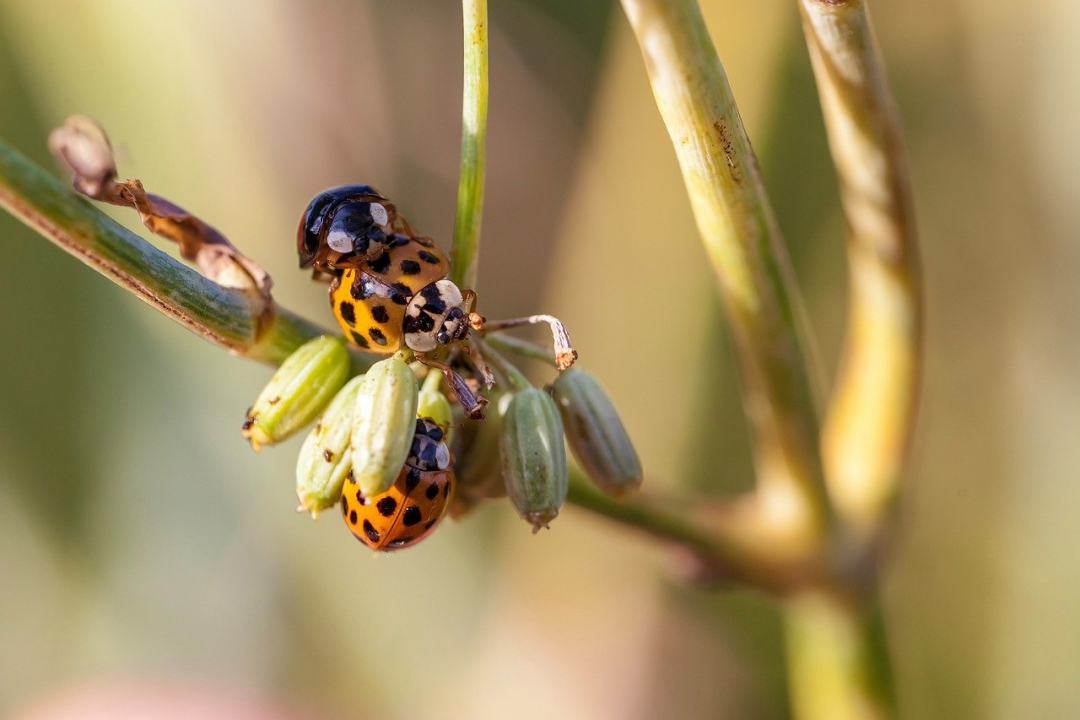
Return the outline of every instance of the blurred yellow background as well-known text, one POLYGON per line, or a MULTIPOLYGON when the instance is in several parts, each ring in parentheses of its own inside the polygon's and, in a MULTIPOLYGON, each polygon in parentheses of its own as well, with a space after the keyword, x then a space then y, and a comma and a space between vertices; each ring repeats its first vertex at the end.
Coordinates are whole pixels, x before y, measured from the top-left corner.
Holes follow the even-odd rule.
MULTIPOLYGON (((759 595, 686 590, 671 556, 617 527, 572 508, 535 538, 505 503, 491 504, 408 553, 372 558, 331 515, 316 524, 292 511, 295 443, 254 455, 238 434, 243 412, 270 374, 199 341, 3 215, 0 279, 0 635, 0 715, 7 716, 76 684, 139 680, 235 690, 333 718, 778 718, 787 713, 782 640, 774 606, 759 595)), ((1080 522, 1080 328, 1071 309, 1080 303, 1080 140, 1074 121, 1080 114, 1080 5, 1050 0, 913 0, 871 5, 906 127, 923 241, 929 325, 920 425, 886 584, 886 610, 903 718, 1056 718, 1080 715, 1080 522)), ((92 114, 110 131, 122 171, 215 224, 274 275, 277 300, 329 325, 324 290, 295 269, 294 227, 310 196, 332 184, 367 181, 395 200, 414 226, 446 243, 453 224, 460 116, 460 7, 445 0, 172 2, 0 0, 0 136, 47 166, 46 132, 74 112, 92 114)), ((620 406, 655 490, 722 494, 750 483, 749 454, 725 332, 674 158, 625 19, 609 1, 497 0, 491 3, 491 117, 480 289, 483 310, 502 317, 544 309, 567 320, 586 366, 598 373, 620 406)), ((799 271, 827 367, 834 367, 842 329, 845 275, 837 196, 794 1, 702 0, 799 271)))

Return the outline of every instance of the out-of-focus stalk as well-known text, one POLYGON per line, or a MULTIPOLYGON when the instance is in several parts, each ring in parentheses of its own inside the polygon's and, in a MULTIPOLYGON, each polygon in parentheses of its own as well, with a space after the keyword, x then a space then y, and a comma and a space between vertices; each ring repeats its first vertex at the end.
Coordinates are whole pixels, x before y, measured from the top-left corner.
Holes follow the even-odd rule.
MULTIPOLYGON (((897 116, 863 0, 799 0, 805 37, 809 49, 848 228, 849 306, 846 346, 824 427, 823 455, 831 496, 840 516, 856 538, 871 542, 880 534, 894 500, 914 424, 920 365, 922 318, 919 261, 912 198, 897 116)), ((884 637, 871 629, 879 615, 875 596, 860 603, 842 603, 829 596, 804 595, 792 601, 787 612, 788 652, 793 708, 799 718, 883 718, 893 715, 884 637)))
POLYGON ((456 216, 453 239, 451 279, 462 288, 475 288, 477 277, 479 235, 483 208, 488 100, 488 39, 487 0, 462 0, 464 40, 464 55, 461 156, 456 216))
POLYGON ((879 526, 895 495, 914 424, 919 376, 922 316, 919 261, 911 191, 897 116, 863 0, 800 0, 802 17, 847 222, 850 289, 847 336, 842 365, 826 417, 823 450, 827 479, 839 513, 861 533, 870 534, 879 526))
POLYGON ((621 0, 640 45, 656 101, 675 148, 700 233, 717 276, 735 341, 744 390, 744 407, 752 428, 761 515, 764 526, 795 553, 815 550, 820 543, 829 513, 818 449, 818 428, 806 342, 808 334, 797 289, 762 183, 756 161, 726 77, 695 0, 621 0))
POLYGON ((893 716, 892 682, 880 615, 873 605, 867 605, 862 599, 846 596, 841 592, 822 592, 810 590, 793 595, 785 603, 786 650, 793 717, 803 720, 882 720, 893 716))
MULTIPOLYGON (((0 141, 0 206, 49 240, 156 309, 202 337, 236 354, 272 365, 278 365, 302 343, 327 331, 276 305, 265 327, 259 327, 259 310, 248 295, 240 291, 223 288, 158 249, 120 225, 79 197, 69 188, 0 141)), ((356 364, 361 365, 365 362, 357 356, 356 364)))

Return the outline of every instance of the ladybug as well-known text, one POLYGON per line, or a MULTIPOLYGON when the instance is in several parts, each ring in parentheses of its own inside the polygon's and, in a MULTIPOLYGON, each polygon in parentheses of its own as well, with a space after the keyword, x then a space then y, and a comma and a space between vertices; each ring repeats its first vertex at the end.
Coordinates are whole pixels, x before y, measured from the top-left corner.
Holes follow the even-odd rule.
POLYGON ((346 524, 355 537, 372 549, 378 551, 392 551, 415 545, 430 534, 436 528, 451 502, 456 483, 452 467, 452 457, 442 429, 430 418, 418 418, 410 452, 405 465, 392 487, 384 493, 370 497, 364 496, 350 470, 342 493, 341 506, 346 524))
POLYGON ((464 293, 448 278, 450 263, 446 254, 429 238, 414 233, 392 204, 374 188, 366 185, 349 185, 322 192, 311 201, 300 222, 297 238, 300 267, 331 276, 330 301, 332 310, 346 338, 363 350, 388 355, 405 347, 421 354, 463 339, 468 332, 472 293, 464 293))

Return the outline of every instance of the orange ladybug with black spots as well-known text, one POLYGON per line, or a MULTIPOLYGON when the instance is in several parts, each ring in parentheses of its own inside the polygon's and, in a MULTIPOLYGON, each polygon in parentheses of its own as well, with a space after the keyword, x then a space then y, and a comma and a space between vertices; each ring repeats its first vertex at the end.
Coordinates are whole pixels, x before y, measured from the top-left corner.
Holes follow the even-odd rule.
POLYGON ((447 276, 450 270, 449 257, 429 238, 415 234, 390 201, 368 185, 349 185, 325 191, 312 199, 299 224, 297 242, 301 268, 311 267, 318 273, 332 275, 330 298, 331 308, 346 338, 362 350, 388 355, 405 347, 422 354, 465 337, 469 330, 467 297, 447 276))
POLYGON ((442 429, 431 419, 419 418, 406 464, 391 488, 383 493, 369 497, 364 495, 350 472, 343 489, 341 507, 346 524, 355 537, 375 551, 392 551, 415 545, 433 532, 445 515, 454 493, 456 484, 452 466, 452 458, 442 429))

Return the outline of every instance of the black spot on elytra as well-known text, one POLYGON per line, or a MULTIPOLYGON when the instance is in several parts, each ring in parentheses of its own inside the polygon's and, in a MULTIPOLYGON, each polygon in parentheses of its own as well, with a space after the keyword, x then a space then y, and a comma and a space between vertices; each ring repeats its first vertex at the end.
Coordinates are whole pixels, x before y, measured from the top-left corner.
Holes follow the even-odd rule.
POLYGON ((372 317, 379 323, 385 323, 389 321, 389 314, 385 307, 381 305, 376 305, 371 310, 372 317))
POLYGON ((425 496, 430 500, 434 500, 437 496, 439 492, 439 488, 437 484, 433 482, 428 486, 425 492, 425 496))
POLYGON ((369 503, 368 499, 363 495, 362 490, 357 489, 355 496, 360 505, 365 506, 369 503))
POLYGON ((426 250, 422 250, 417 254, 423 261, 429 264, 438 264, 440 261, 438 257, 434 254, 426 250))
POLYGON ((409 468, 406 478, 405 488, 407 493, 411 492, 420 483, 420 471, 414 468, 409 468))
POLYGON ((377 543, 381 536, 368 519, 365 519, 363 525, 363 531, 372 543, 377 543))
POLYGON ((378 512, 385 517, 391 517, 397 508, 397 501, 392 497, 385 497, 380 499, 376 505, 378 512))
POLYGON ((419 273, 421 268, 420 264, 412 260, 402 260, 399 265, 402 272, 406 275, 415 275, 419 273))
POLYGON ((354 306, 350 303, 346 301, 342 301, 339 306, 339 311, 343 319, 350 325, 355 325, 356 321, 355 310, 354 306))
POLYGON ((399 292, 395 292, 390 295, 391 301, 399 305, 408 305, 408 295, 399 292))
POLYGON ((402 516, 404 525, 410 527, 422 522, 422 514, 420 508, 417 506, 411 506, 406 508, 402 516))
POLYGON ((390 256, 388 252, 384 252, 369 263, 370 270, 380 274, 385 274, 390 266, 390 256))
POLYGON ((349 511, 348 502, 347 498, 343 495, 341 504, 343 516, 347 516, 349 511))
POLYGON ((371 339, 377 344, 381 346, 387 345, 387 339, 383 332, 376 328, 372 328, 369 332, 371 339))
POLYGON ((361 334, 355 331, 350 332, 352 339, 355 344, 361 348, 366 349, 370 347, 369 340, 361 334))
POLYGON ((357 521, 357 514, 355 510, 351 510, 349 514, 349 523, 355 525, 357 521))

